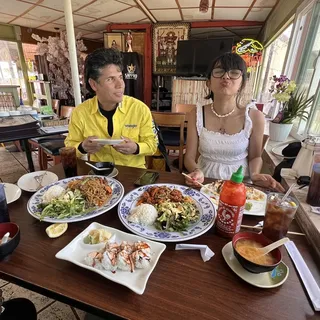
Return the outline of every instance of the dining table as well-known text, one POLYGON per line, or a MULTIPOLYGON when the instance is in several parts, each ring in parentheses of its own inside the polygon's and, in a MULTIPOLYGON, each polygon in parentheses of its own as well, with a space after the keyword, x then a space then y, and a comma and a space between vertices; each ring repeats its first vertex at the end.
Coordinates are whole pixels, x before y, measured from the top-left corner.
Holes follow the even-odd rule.
MULTIPOLYGON (((21 286, 95 315, 110 319, 169 319, 251 320, 320 319, 320 312, 315 311, 298 273, 285 248, 281 248, 284 262, 289 267, 289 276, 283 284, 275 288, 259 288, 246 282, 230 269, 222 254, 222 249, 232 239, 224 238, 216 234, 215 227, 198 237, 182 243, 207 245, 215 254, 209 261, 203 262, 199 250, 175 250, 176 243, 166 243, 166 248, 150 276, 145 290, 142 295, 137 294, 126 287, 109 280, 96 273, 66 261, 57 259, 55 255, 93 222, 99 223, 129 233, 118 217, 117 206, 95 218, 68 224, 68 229, 62 236, 53 239, 48 237, 45 230, 50 224, 36 219, 27 212, 27 204, 32 194, 23 191, 22 196, 16 201, 8 205, 11 222, 19 224, 21 235, 20 243, 13 253, 0 262, 0 277, 21 286)), ((295 243, 317 282, 320 283, 319 261, 305 235, 288 234, 289 238, 295 243)), ((137 168, 117 166, 119 173, 115 178, 124 186, 125 194, 136 188, 134 182, 146 170, 137 168)), ((159 171, 158 183, 165 183, 185 185, 185 177, 179 173, 159 171)), ((244 214, 243 224, 254 226, 263 218, 244 214)), ((61 180, 65 177, 62 164, 50 168, 61 180)), ((290 231, 302 232, 294 220, 290 227, 290 231)), ((214 181, 206 178, 205 183, 214 181)))

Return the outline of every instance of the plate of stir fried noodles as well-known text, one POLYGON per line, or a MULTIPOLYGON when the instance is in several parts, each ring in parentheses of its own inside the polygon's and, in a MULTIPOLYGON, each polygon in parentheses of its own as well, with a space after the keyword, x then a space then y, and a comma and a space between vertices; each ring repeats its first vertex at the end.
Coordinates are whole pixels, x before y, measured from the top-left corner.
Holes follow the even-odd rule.
POLYGON ((195 238, 206 232, 213 226, 216 216, 216 212, 212 202, 209 197, 196 190, 180 185, 165 183, 167 184, 153 184, 140 187, 126 194, 119 204, 118 209, 118 213, 120 220, 126 228, 136 234, 149 239, 164 242, 177 242, 184 241, 195 238), (145 204, 155 207, 157 213, 154 222, 146 222, 149 220, 143 212, 142 214, 145 218, 146 223, 134 221, 130 218, 138 207, 145 204))
POLYGON ((124 187, 120 182, 114 179, 103 176, 91 175, 74 177, 61 180, 44 187, 35 193, 30 199, 27 206, 28 211, 32 216, 41 221, 56 223, 67 223, 85 220, 101 215, 112 208, 117 205, 122 198, 124 193, 124 187))

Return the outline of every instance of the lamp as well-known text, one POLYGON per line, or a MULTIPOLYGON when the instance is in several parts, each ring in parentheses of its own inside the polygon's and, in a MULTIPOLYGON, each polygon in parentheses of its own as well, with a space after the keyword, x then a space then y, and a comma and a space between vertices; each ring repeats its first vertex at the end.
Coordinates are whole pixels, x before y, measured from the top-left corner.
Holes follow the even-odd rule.
POLYGON ((206 13, 208 11, 209 7, 209 0, 201 0, 200 3, 199 7, 199 11, 202 13, 206 13))

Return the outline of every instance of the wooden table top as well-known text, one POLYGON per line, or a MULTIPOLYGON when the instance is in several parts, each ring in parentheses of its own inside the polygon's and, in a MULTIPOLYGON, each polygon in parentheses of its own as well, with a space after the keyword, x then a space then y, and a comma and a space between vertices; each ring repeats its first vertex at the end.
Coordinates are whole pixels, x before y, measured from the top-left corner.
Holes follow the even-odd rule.
MULTIPOLYGON (((129 289, 106 279, 95 273, 77 266, 69 262, 56 259, 55 254, 94 221, 124 231, 129 232, 121 223, 118 217, 116 208, 96 218, 76 223, 70 223, 67 232, 57 239, 50 239, 45 232, 48 223, 38 221, 28 214, 26 207, 31 194, 23 192, 19 200, 9 205, 11 221, 17 223, 21 230, 21 241, 13 254, 0 263, 0 277, 4 279, 100 316, 111 314, 128 319, 217 319, 221 320, 264 319, 320 319, 320 313, 314 310, 297 273, 286 251, 283 249, 283 259, 290 271, 288 279, 282 286, 272 289, 261 289, 244 282, 228 267, 221 253, 223 246, 230 241, 216 235, 213 228, 198 238, 188 241, 190 243, 208 245, 216 254, 207 262, 203 262, 198 251, 174 251, 175 244, 168 243, 167 248, 163 253, 149 279, 143 295, 137 295, 129 289)), ((311 247, 304 236, 289 236, 296 244, 318 283, 320 283, 320 273, 317 267, 317 261, 313 260, 311 247)), ((126 193, 135 188, 133 182, 143 173, 142 169, 118 167, 119 173, 117 178, 124 186, 126 193)), ((184 184, 184 177, 180 174, 161 172, 157 182, 166 183, 184 184)), ((261 217, 244 216, 243 224, 255 225, 261 217)), ((62 178, 64 174, 60 164, 52 169, 62 178)))

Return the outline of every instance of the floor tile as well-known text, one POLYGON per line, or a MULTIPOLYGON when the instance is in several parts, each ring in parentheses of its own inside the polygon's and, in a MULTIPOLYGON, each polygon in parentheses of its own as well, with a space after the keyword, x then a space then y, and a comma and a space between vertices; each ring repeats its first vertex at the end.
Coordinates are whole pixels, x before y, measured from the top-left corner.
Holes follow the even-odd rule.
POLYGON ((8 282, 4 280, 0 279, 0 287, 2 287, 7 284, 8 284, 8 282))
POLYGON ((39 313, 38 316, 38 320, 77 320, 77 319, 72 310, 71 307, 65 304, 56 301, 51 305, 47 308, 39 313))
POLYGON ((3 296, 5 300, 7 300, 20 297, 22 298, 26 298, 30 300, 34 303, 37 310, 38 311, 44 308, 50 304, 53 300, 49 298, 39 294, 16 285, 11 283, 9 283, 1 288, 3 291, 3 296))
POLYGON ((74 309, 76 312, 80 320, 84 320, 86 315, 86 312, 82 310, 75 308, 74 309))

